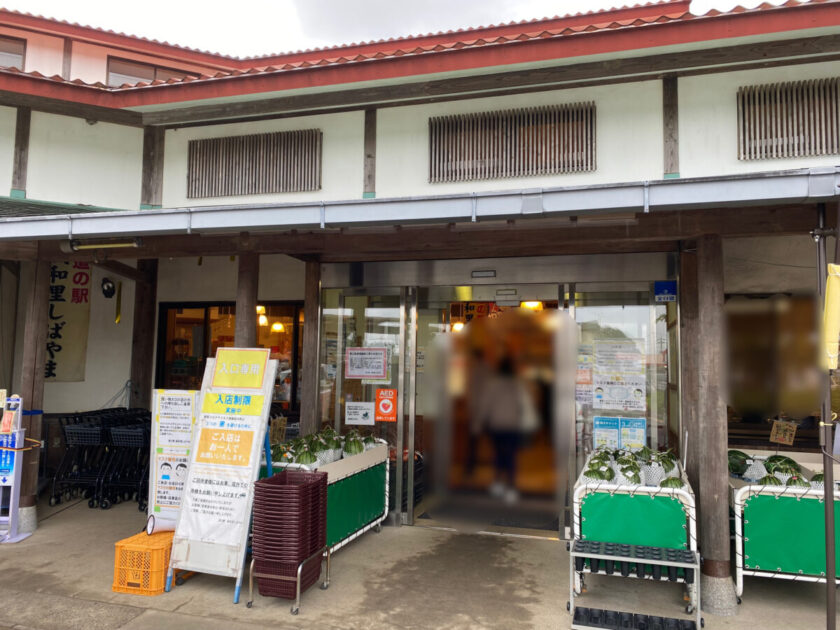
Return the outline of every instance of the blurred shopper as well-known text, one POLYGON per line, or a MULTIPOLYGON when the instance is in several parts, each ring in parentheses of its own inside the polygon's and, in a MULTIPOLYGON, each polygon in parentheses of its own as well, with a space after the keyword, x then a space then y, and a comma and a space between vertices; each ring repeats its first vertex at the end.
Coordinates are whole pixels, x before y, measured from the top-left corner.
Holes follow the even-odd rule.
POLYGON ((502 356, 495 370, 488 375, 483 385, 477 384, 480 395, 473 421, 474 435, 481 431, 488 431, 493 443, 495 456, 495 479, 489 490, 493 496, 503 497, 507 502, 515 502, 519 496, 516 487, 516 458, 525 434, 532 432, 537 428, 539 421, 530 394, 525 386, 516 375, 513 363, 509 356, 502 356))

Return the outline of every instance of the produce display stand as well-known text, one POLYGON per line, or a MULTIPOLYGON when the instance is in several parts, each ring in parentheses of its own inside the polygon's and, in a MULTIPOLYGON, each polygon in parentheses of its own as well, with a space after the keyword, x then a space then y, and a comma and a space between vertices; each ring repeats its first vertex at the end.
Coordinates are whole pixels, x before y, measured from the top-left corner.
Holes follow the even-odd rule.
MULTIPOLYGON (((787 580, 826 583, 826 571, 824 495, 822 488, 762 485, 731 478, 730 483, 733 509, 735 516, 736 592, 739 598, 743 593, 743 579, 745 575, 787 580), (796 532, 796 544, 781 544, 780 532, 796 532)), ((835 520, 840 522, 840 492, 834 490, 835 520)), ((840 537, 835 531, 836 549, 840 550, 840 537)))
POLYGON ((323 465, 281 464, 275 463, 274 468, 289 467, 312 471, 316 470, 328 473, 327 516, 327 547, 330 552, 334 552, 371 529, 380 530, 381 524, 387 517, 389 508, 388 459, 388 444, 383 440, 377 440, 377 444, 364 452, 323 465))
MULTIPOLYGON (((675 628, 695 628, 703 625, 699 610, 699 558, 697 551, 696 512, 695 496, 681 467, 680 477, 684 484, 682 488, 666 488, 658 486, 624 485, 580 477, 575 485, 573 497, 573 541, 568 547, 570 554, 570 599, 567 607, 573 615, 573 628, 612 627, 601 624, 606 616, 626 624, 650 624, 654 619, 644 615, 575 607, 575 597, 581 595, 586 573, 685 583, 688 596, 687 614, 696 613, 696 621, 675 619, 675 628)), ((632 628, 637 625, 619 625, 632 628)))

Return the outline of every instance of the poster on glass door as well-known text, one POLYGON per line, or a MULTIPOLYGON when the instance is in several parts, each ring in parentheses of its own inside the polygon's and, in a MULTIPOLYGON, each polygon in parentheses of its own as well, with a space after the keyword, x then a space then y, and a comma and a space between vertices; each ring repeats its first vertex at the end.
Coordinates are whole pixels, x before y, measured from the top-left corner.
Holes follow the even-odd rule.
POLYGON ((594 409, 617 411, 628 411, 644 413, 647 409, 646 392, 647 387, 644 355, 640 349, 644 347, 644 341, 631 339, 597 340, 594 345, 594 366, 592 376, 592 404, 594 409))

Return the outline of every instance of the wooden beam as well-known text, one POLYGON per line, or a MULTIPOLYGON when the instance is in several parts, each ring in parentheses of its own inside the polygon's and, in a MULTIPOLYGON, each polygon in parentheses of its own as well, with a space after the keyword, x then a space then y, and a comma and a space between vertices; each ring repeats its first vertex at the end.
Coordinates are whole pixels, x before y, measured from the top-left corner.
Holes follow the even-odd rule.
POLYGON ((57 99, 26 94, 4 90, 0 90, 0 105, 12 107, 27 107, 35 111, 81 118, 91 120, 137 127, 143 126, 142 115, 138 112, 107 107, 88 105, 57 99))
POLYGON ((321 264, 317 261, 309 261, 305 263, 304 296, 304 322, 303 339, 300 430, 301 436, 318 430, 319 426, 320 372, 320 329, 321 264))
POLYGON ((365 110, 364 125, 364 172, 363 191, 365 197, 375 197, 376 183, 376 143, 377 121, 377 113, 376 109, 365 110))
POLYGON ((238 263, 238 278, 236 300, 235 339, 234 343, 236 347, 243 348, 255 347, 257 340, 256 334, 257 330, 257 323, 256 310, 258 295, 259 267, 259 254, 250 251, 240 253, 238 263))
POLYGON ((130 280, 134 281, 138 284, 149 284, 155 281, 157 269, 154 270, 154 275, 147 273, 139 263, 144 261, 139 260, 137 269, 123 263, 116 261, 111 261, 93 262, 94 265, 104 270, 130 280))
POLYGON ((165 130, 157 127, 144 127, 141 191, 141 207, 160 207, 162 202, 165 130))
POLYGON ((64 37, 62 67, 62 73, 61 75, 64 80, 71 80, 72 60, 73 40, 69 37, 64 37))
MULTIPOLYGON (((32 263, 33 275, 30 285, 22 285, 25 303, 25 313, 21 365, 21 393, 24 409, 30 413, 22 417, 22 428, 26 428, 26 437, 40 441, 43 407, 43 400, 49 301, 50 262, 46 260, 39 260, 32 263)), ((25 452, 20 500, 20 507, 29 507, 36 505, 38 476, 39 448, 25 452)))
POLYGON ((0 259, 9 260, 36 260, 38 257, 38 243, 34 241, 0 241, 0 259))
POLYGON ((727 413, 724 398, 724 376, 726 372, 723 345, 725 335, 723 258, 722 241, 720 235, 704 235, 697 239, 697 324, 696 365, 698 442, 688 446, 701 454, 698 485, 694 489, 699 492, 698 513, 700 517, 699 531, 704 575, 723 578, 730 577, 729 482, 727 451, 728 443, 727 413))
POLYGON ((688 76, 718 72, 723 64, 730 71, 837 60, 840 56, 840 34, 816 37, 710 48, 705 50, 674 53, 667 55, 653 55, 506 72, 502 72, 430 81, 404 81, 394 85, 333 91, 263 99, 254 101, 232 102, 161 110, 143 113, 143 124, 177 126, 192 123, 255 117, 297 111, 300 115, 321 109, 356 107, 383 107, 445 101, 461 97, 471 98, 575 87, 582 85, 594 85, 655 79, 668 75, 688 76))
POLYGON ((152 386, 155 337, 158 259, 143 259, 138 261, 137 272, 150 281, 135 283, 133 328, 132 335, 132 347, 130 371, 130 406, 151 409, 152 386))
POLYGON ((679 115, 678 92, 678 78, 673 76, 662 79, 663 99, 664 151, 664 173, 666 177, 679 177, 679 115))
POLYGON ((17 109, 13 158, 12 190, 25 191, 27 183, 28 157, 30 135, 31 115, 31 109, 28 107, 18 107, 17 109))

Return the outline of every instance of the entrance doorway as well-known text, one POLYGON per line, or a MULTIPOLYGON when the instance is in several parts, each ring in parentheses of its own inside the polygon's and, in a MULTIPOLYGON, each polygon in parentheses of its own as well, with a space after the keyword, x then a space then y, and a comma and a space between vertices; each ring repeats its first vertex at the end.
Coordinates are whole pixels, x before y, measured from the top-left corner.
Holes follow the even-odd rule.
POLYGON ((618 282, 540 283, 480 280, 458 285, 439 283, 442 274, 401 274, 379 262, 355 274, 357 287, 343 288, 328 274, 322 296, 320 339, 321 381, 318 418, 341 432, 355 430, 386 440, 391 446, 391 508, 395 522, 495 533, 519 533, 542 536, 565 536, 570 522, 570 491, 586 457, 596 442, 603 441, 612 422, 627 429, 616 429, 654 448, 677 448, 679 433, 677 303, 657 301, 654 279, 668 277, 666 264, 657 273, 643 264, 637 273, 648 280, 622 279, 634 265, 614 268, 618 282), (403 278, 429 281, 429 285, 380 286, 403 278), (616 380, 631 384, 631 388, 616 386, 616 380), (505 409, 512 422, 504 423, 505 409))

